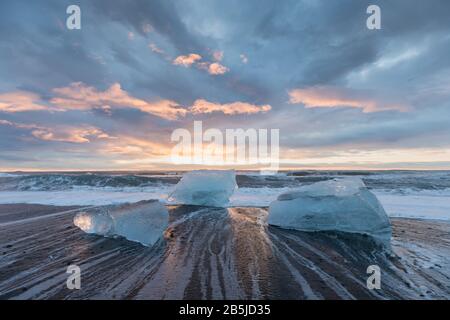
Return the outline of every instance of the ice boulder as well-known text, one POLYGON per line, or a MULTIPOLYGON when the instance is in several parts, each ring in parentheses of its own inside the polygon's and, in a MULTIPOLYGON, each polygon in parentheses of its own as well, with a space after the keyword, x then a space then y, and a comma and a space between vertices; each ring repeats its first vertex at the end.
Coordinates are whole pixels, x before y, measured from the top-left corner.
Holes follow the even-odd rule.
POLYGON ((390 247, 391 227, 389 219, 381 204, 373 193, 368 190, 360 178, 348 178, 328 180, 301 187, 295 190, 281 194, 278 199, 270 204, 268 219, 269 224, 285 228, 306 231, 338 231, 365 234, 369 235, 380 243, 390 247))
POLYGON ((139 242, 144 245, 149 246, 153 245, 162 235, 168 224, 168 212, 165 206, 157 201, 144 201, 132 204, 127 204, 116 206, 107 206, 93 209, 87 212, 81 212, 76 215, 73 220, 74 224, 86 233, 91 233, 109 237, 122 236, 132 241, 139 242))
POLYGON ((182 179, 178 183, 175 188, 175 189, 168 199, 170 203, 220 207, 224 207, 228 205, 229 199, 237 187, 236 180, 236 176, 234 170, 200 170, 189 172, 183 175, 182 179))

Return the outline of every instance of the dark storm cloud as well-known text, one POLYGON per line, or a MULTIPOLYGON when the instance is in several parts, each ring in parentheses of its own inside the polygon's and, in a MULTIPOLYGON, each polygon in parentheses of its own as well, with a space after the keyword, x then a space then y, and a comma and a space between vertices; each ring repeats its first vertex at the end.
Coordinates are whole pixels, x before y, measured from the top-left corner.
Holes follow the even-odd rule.
POLYGON ((180 16, 176 10, 172 1, 159 0, 145 1, 147 0, 124 1, 115 1, 113 5, 111 1, 106 0, 88 1, 96 11, 97 16, 102 19, 117 21, 132 26, 136 32, 145 36, 144 27, 148 23, 157 32, 167 37, 176 48, 181 52, 203 52, 204 47, 191 35, 182 22, 180 16))
POLYGON ((87 48, 83 46, 83 39, 79 33, 69 33, 65 28, 65 10, 64 1, 31 2, 27 1, 6 1, 1 3, 0 18, 0 65, 10 82, 21 88, 34 88, 38 90, 47 90, 62 83, 77 81, 84 81, 88 83, 101 83, 106 70, 88 53, 87 48))

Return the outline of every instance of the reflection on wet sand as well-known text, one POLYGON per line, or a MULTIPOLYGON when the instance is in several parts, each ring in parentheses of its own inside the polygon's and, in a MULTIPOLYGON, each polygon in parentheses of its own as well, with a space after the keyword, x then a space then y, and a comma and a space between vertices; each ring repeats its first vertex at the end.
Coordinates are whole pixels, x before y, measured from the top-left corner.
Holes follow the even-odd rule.
POLYGON ((394 255, 386 255, 368 237, 338 233, 323 232, 309 233, 266 226, 267 210, 263 208, 210 208, 191 206, 171 206, 170 210, 170 224, 163 237, 151 248, 119 238, 115 239, 86 234, 72 226, 73 212, 22 223, 15 223, 1 227, 0 238, 0 298, 33 299, 224 299, 360 299, 449 298, 450 263, 448 247, 450 224, 400 219, 393 219, 394 238, 393 243, 394 255), (366 267, 376 263, 382 270, 382 290, 368 290, 366 286, 366 267), (65 283, 67 278, 66 269, 69 264, 78 264, 82 269, 81 290, 67 290, 65 283))

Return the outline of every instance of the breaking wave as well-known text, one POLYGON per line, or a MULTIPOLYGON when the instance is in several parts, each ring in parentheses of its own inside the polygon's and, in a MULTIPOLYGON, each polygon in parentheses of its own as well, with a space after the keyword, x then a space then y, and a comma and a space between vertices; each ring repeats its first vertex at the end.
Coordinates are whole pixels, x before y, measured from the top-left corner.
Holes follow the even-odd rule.
POLYGON ((73 190, 82 188, 89 189, 115 189, 120 190, 133 188, 133 189, 153 187, 176 184, 180 177, 178 176, 151 176, 129 175, 116 175, 94 174, 29 174, 25 175, 12 175, 0 176, 0 191, 42 191, 73 190))

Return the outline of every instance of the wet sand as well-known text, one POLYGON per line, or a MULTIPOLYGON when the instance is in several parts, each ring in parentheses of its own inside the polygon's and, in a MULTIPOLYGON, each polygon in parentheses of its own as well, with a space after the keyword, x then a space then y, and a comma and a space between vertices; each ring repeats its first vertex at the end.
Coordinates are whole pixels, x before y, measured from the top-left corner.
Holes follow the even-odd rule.
POLYGON ((59 212, 79 208, 81 207, 76 206, 55 206, 32 204, 0 204, 0 223, 11 222, 19 220, 32 218, 59 212))
POLYGON ((392 254, 387 254, 367 237, 340 233, 320 232, 312 233, 288 230, 266 225, 267 210, 263 208, 234 208, 224 209, 189 206, 169 206, 171 224, 161 239, 151 248, 123 239, 113 239, 84 233, 71 223, 78 209, 71 207, 60 207, 29 205, 0 205, 0 299, 450 299, 450 224, 445 222, 404 219, 391 219, 393 227, 392 254), (81 290, 68 290, 66 269, 71 263, 81 266, 81 290), (381 273, 381 290, 370 290, 366 288, 367 266, 380 265, 381 273))

